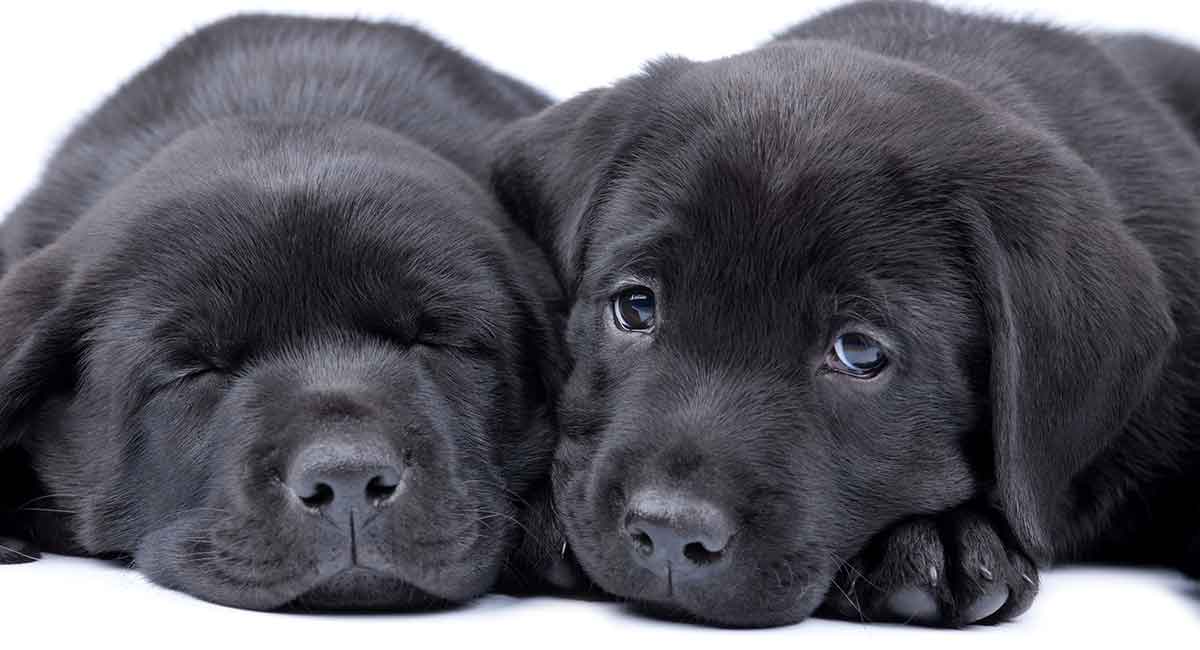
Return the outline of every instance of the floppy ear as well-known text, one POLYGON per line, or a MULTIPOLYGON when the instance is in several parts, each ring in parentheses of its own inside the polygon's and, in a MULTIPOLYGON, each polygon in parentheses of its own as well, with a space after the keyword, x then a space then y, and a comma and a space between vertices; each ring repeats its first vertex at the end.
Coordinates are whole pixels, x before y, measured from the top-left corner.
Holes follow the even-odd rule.
POLYGON ((50 388, 63 382, 75 350, 78 317, 69 310, 63 297, 70 274, 68 257, 61 245, 56 243, 21 261, 14 263, 0 280, 0 449, 13 445, 20 439, 23 419, 50 388))
POLYGON ((616 163, 622 152, 630 148, 654 103, 653 99, 663 85, 691 63, 685 59, 666 58, 648 65, 643 73, 620 82, 612 88, 591 90, 512 124, 498 138, 491 172, 493 189, 510 215, 548 252, 565 287, 571 292, 582 267, 589 239, 587 217, 603 196, 603 188, 619 173, 616 163))
POLYGON ((605 167, 612 156, 616 125, 608 124, 602 116, 606 90, 593 90, 527 118, 517 121, 501 135, 492 169, 492 184, 505 209, 538 243, 550 256, 558 275, 568 287, 572 285, 579 260, 580 238, 584 218, 603 179, 605 167))
POLYGON ((590 584, 568 546, 553 504, 550 469, 558 438, 556 398, 571 369, 563 341, 569 298, 582 267, 588 239, 587 220, 611 174, 612 163, 633 129, 632 120, 616 90, 593 90, 514 124, 501 135, 492 169, 492 185, 506 211, 532 238, 513 237, 536 295, 528 300, 536 327, 525 332, 524 348, 535 356, 526 363, 540 374, 543 400, 532 426, 536 428, 511 456, 525 459, 526 476, 519 482, 530 486, 524 493, 519 518, 522 535, 510 555, 500 583, 504 589, 517 592, 584 591, 590 584), (554 271, 539 261, 548 256, 554 271))
POLYGON ((1158 377, 1176 336, 1167 294, 1152 256, 1118 219, 1119 212, 1107 199, 1103 187, 1080 162, 1058 151, 1055 161, 1030 161, 1013 192, 1012 182, 990 184, 997 193, 979 207, 975 237, 986 317, 990 333, 990 396, 995 469, 994 497, 1027 553, 1043 563, 1066 546, 1072 482, 1123 429, 1158 377))
POLYGON ((523 363, 528 372, 537 372, 533 400, 536 404, 553 411, 557 394, 568 374, 563 335, 565 329, 566 303, 561 285, 545 255, 526 233, 513 231, 507 234, 519 266, 521 305, 528 326, 520 334, 523 338, 521 346, 526 356, 523 363))

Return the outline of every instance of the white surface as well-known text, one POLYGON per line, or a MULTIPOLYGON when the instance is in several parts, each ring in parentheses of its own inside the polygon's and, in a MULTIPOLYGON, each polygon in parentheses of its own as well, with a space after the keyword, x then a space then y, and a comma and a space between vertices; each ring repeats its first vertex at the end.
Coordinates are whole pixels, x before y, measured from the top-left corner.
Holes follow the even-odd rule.
MULTIPOLYGON (((960 645, 1007 646, 1025 640, 1071 647, 1138 643, 1147 648, 1200 648, 1200 588, 1170 573, 1068 569, 1044 576, 1043 591, 1032 611, 1017 623, 962 633, 817 621, 773 631, 734 632, 647 621, 616 605, 552 599, 517 600, 494 596, 466 609, 440 614, 365 616, 306 616, 251 613, 219 607, 150 586, 135 573, 98 562, 52 558, 32 565, 0 567, 0 648, 108 647, 118 640, 126 646, 324 648, 511 645, 555 648, 622 647, 632 650, 692 650, 733 645, 794 647, 858 647, 869 643, 894 648, 960 645)), ((244 10, 395 18, 419 23, 467 51, 560 97, 631 74, 646 60, 669 52, 703 60, 746 49, 834 2, 759 2, 742 0, 720 3, 626 1, 537 3, 392 0, 380 2, 277 2, 220 0, 211 2, 9 3, 0 22, 0 76, 4 87, 0 111, 0 213, 5 212, 34 181, 47 154, 76 118, 182 34, 212 19, 244 10)), ((1006 13, 1050 17, 1072 26, 1156 30, 1200 43, 1200 3, 1169 1, 1115 2, 1022 0, 957 4, 992 7, 1006 13)))
POLYGON ((194 647, 350 650, 360 648, 438 648, 505 647, 575 649, 599 647, 633 650, 701 650, 705 648, 844 648, 877 647, 891 649, 944 647, 1001 647, 1024 650, 1018 643, 1033 641, 1036 648, 1200 648, 1200 586, 1169 572, 1064 569, 1043 575, 1042 592, 1031 611, 1016 623, 958 631, 813 620, 789 627, 754 631, 713 629, 646 619, 617 604, 545 598, 527 599, 493 596, 459 610, 428 614, 308 615, 247 612, 213 605, 150 585, 135 572, 97 561, 52 557, 33 564, 0 567, 0 647, 14 649, 34 646, 14 641, 37 641, 37 648, 105 648, 118 639, 126 647, 194 647))

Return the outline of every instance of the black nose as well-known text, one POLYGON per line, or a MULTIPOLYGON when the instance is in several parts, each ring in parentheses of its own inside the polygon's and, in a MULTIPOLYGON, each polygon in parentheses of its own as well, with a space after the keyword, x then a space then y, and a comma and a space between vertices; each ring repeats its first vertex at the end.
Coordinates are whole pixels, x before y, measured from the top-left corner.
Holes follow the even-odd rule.
POLYGON ((356 510, 362 511, 387 506, 402 489, 402 471, 384 445, 358 442, 331 442, 325 441, 308 446, 297 455, 288 474, 286 483, 295 497, 307 507, 335 515, 347 514, 356 510))
POLYGON ((642 491, 632 496, 626 509, 625 527, 632 554, 636 562, 658 575, 675 579, 702 579, 724 567, 728 560, 728 546, 735 531, 732 518, 721 509, 712 503, 682 494, 642 491))

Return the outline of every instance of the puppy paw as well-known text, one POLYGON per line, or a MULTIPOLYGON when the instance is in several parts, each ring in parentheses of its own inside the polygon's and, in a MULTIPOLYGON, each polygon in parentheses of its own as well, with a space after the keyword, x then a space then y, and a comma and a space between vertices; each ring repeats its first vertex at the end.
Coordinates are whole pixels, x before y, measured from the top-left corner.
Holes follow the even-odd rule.
POLYGON ((40 559, 41 555, 37 547, 28 541, 6 536, 0 536, 0 565, 27 563, 40 559))
POLYGON ((854 620, 913 623, 940 627, 960 627, 975 624, 989 624, 1014 618, 1027 610, 1038 590, 1038 574, 1035 565, 1018 550, 1007 545, 985 516, 966 509, 939 516, 917 518, 900 524, 877 537, 862 554, 842 566, 826 598, 825 612, 836 617, 854 620))

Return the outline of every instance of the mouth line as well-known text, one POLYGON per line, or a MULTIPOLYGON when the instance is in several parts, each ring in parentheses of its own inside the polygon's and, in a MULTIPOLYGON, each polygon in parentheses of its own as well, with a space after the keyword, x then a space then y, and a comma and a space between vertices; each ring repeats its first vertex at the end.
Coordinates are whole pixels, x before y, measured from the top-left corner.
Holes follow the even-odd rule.
MULTIPOLYGON (((360 521, 355 518, 356 511, 352 509, 349 513, 349 524, 353 536, 353 528, 357 522, 359 530, 364 530, 377 520, 383 513, 381 512, 376 512, 365 518, 360 521)), ((335 520, 326 513, 319 514, 321 525, 339 530, 343 527, 335 520)))
MULTIPOLYGON (((465 536, 470 534, 474 522, 469 522, 448 534, 436 537, 406 539, 398 537, 395 545, 402 555, 409 555, 415 552, 426 551, 430 549, 459 550, 452 558, 427 566, 439 568, 460 561, 479 545, 479 539, 472 539, 466 548, 461 548, 465 536)), ((323 525, 337 532, 342 532, 346 541, 349 556, 346 568, 360 567, 373 568, 360 563, 359 537, 380 517, 381 513, 375 513, 364 519, 352 509, 345 525, 339 525, 325 514, 321 517, 323 525)))

